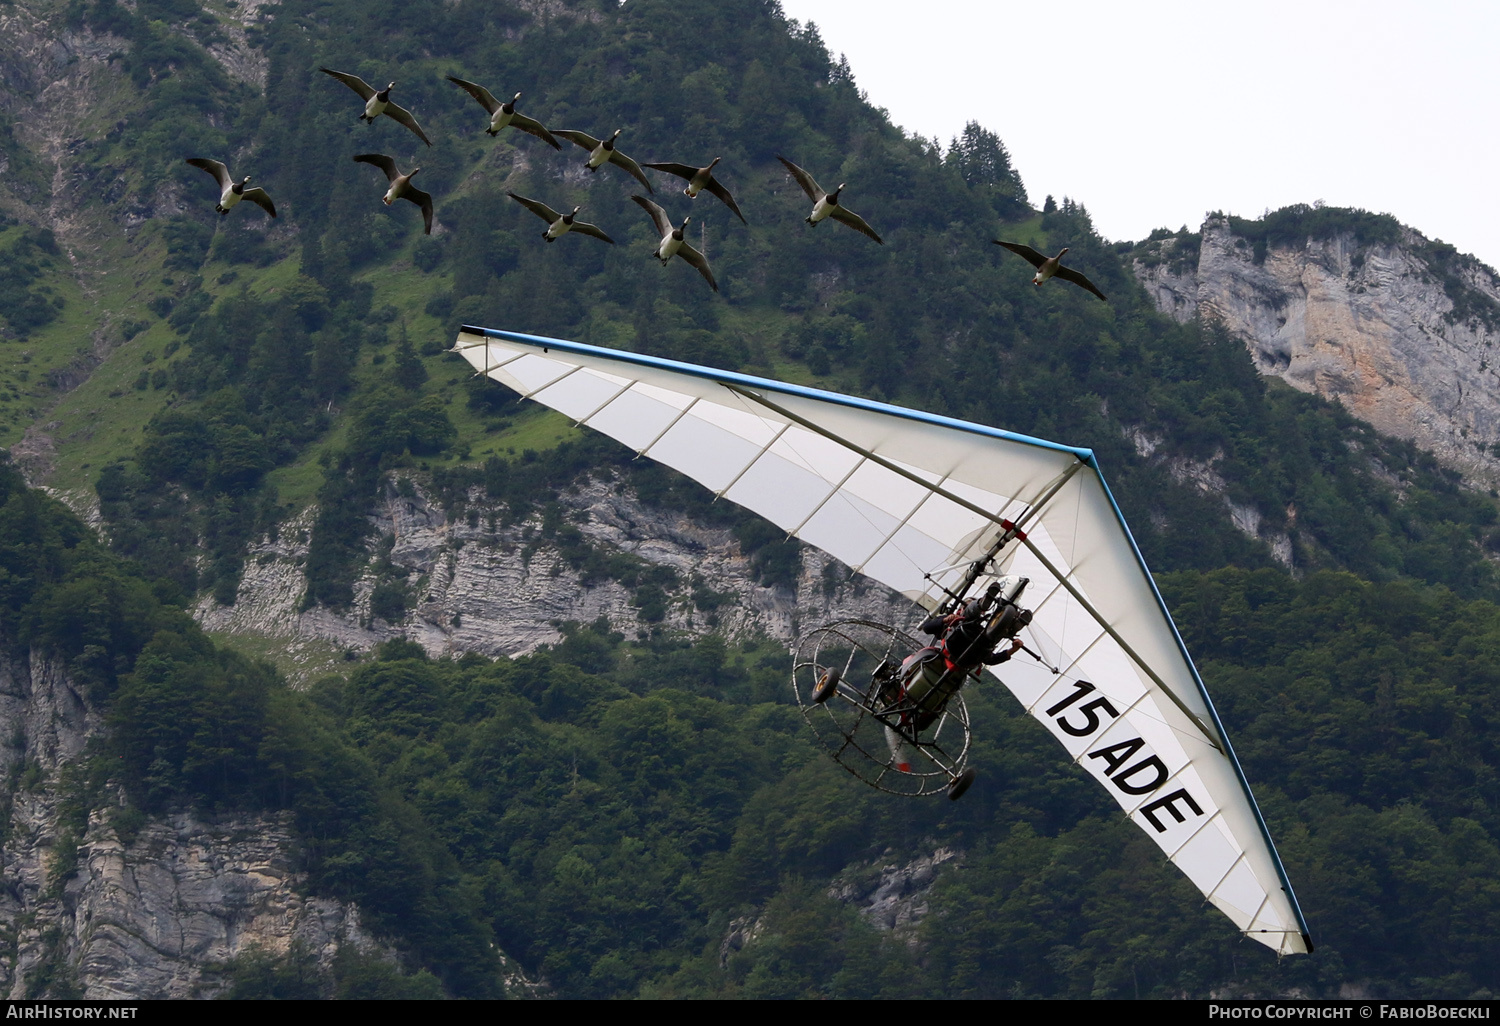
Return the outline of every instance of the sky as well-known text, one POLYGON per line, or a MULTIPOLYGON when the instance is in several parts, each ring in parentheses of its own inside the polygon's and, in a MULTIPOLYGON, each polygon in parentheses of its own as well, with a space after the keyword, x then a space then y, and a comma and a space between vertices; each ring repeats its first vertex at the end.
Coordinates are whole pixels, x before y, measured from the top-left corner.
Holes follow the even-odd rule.
POLYGON ((830 53, 847 55, 857 86, 909 133, 949 143, 971 119, 1001 136, 1035 206, 1048 194, 1084 203, 1101 235, 1112 240, 1140 240, 1159 227, 1198 229, 1206 212, 1217 210, 1249 218, 1294 203, 1315 201, 1388 213, 1421 232, 1500 268, 1500 2, 1271 0, 1231 5, 1169 0, 1072 0, 1058 5, 992 0, 781 0, 787 17, 816 23, 830 53))

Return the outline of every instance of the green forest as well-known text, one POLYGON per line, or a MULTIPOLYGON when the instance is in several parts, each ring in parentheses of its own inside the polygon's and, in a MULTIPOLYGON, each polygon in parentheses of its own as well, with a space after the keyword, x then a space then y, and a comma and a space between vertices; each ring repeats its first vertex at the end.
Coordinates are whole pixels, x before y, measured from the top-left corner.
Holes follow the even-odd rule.
MULTIPOLYGON (((571 625, 562 644, 526 658, 430 660, 414 642, 392 641, 351 671, 295 690, 272 669, 213 643, 182 609, 182 591, 103 549, 77 518, 5 469, 0 510, 0 628, 17 643, 62 659, 108 716, 109 732, 65 780, 71 828, 57 844, 76 846, 108 775, 121 777, 132 805, 110 813, 123 840, 149 815, 175 809, 289 809, 294 815, 313 892, 358 901, 370 924, 407 955, 407 972, 352 957, 324 978, 309 957, 249 957, 233 968, 232 996, 501 996, 495 945, 567 997, 1204 997, 1210 993, 1331 995, 1350 983, 1382 996, 1491 996, 1498 982, 1492 953, 1500 928, 1500 849, 1495 805, 1500 607, 1419 583, 1374 584, 1331 570, 1296 580, 1276 569, 1168 573, 1160 582, 1246 765, 1319 944, 1313 956, 1280 959, 1237 933, 1007 695, 982 687, 971 698, 981 785, 959 802, 894 800, 856 782, 815 749, 786 688, 787 654, 778 646, 657 638, 633 644, 604 624, 571 625), (940 875, 916 931, 882 933, 829 893, 831 879, 867 891, 884 865, 942 846, 963 851, 961 868, 940 875), (731 923, 757 920, 757 941, 725 951, 731 923)), ((8 792, 39 784, 16 768, 8 792)))
MULTIPOLYGON (((1242 342, 1210 324, 1179 325, 1157 313, 1128 268, 1136 246, 1099 237, 1082 202, 1030 196, 999 135, 975 123, 950 142, 907 137, 862 97, 850 67, 770 1, 574 0, 539 13, 499 0, 419 0, 387 8, 336 0, 286 0, 249 29, 268 71, 263 92, 229 76, 207 50, 226 29, 193 0, 73 0, 58 7, 68 26, 126 40, 117 62, 134 110, 77 145, 79 174, 112 184, 94 214, 150 208, 164 181, 193 201, 129 235, 130 257, 151 268, 120 318, 111 397, 140 421, 98 430, 63 462, 96 497, 107 545, 66 508, 0 466, 0 644, 63 660, 109 727, 66 776, 61 875, 113 775, 131 801, 110 820, 127 844, 146 817, 174 811, 289 810, 312 893, 358 902, 368 926, 403 953, 402 968, 347 953, 325 973, 307 951, 247 955, 228 968, 230 997, 503 997, 499 949, 563 997, 1151 998, 1281 994, 1487 997, 1500 990, 1499 605, 1497 503, 1409 444, 1380 435, 1335 405, 1259 377, 1242 342), (1283 961, 1236 932, 998 686, 972 697, 979 784, 959 803, 894 800, 860 785, 817 751, 790 695, 784 645, 655 631, 667 601, 725 602, 703 583, 585 542, 553 500, 589 474, 633 490, 645 504, 732 528, 763 585, 795 589, 800 552, 781 532, 595 436, 517 445, 535 416, 445 352, 463 322, 524 330, 828 387, 1094 449, 1244 763, 1319 947, 1283 961), (400 639, 305 686, 205 635, 187 611, 199 597, 235 604, 250 548, 312 503, 302 605, 348 613, 360 573, 377 573, 371 613, 397 623, 411 598, 367 516, 379 489, 417 479, 450 518, 488 512, 535 528, 587 580, 612 578, 632 589, 639 625, 567 624, 562 642, 527 657, 434 659, 400 639), (483 83, 550 127, 611 133, 640 161, 713 159, 750 223, 703 195, 689 209, 722 291, 713 294, 690 268, 647 261, 654 234, 618 168, 578 174, 583 158, 510 131, 485 137, 481 111, 445 74, 483 83), (879 931, 830 889, 867 893, 883 870, 945 847, 962 854, 938 874, 919 926, 879 931), (830 223, 814 228, 776 153, 835 183, 886 240, 884 246, 830 223), (359 125, 355 101, 320 65, 390 81, 436 143, 429 150, 394 122, 359 125), (421 167, 442 229, 425 238, 414 207, 378 203, 384 184, 350 157, 374 149, 421 167), (1060 250, 1111 297, 1107 304, 1062 283, 1031 289, 1031 266, 990 244, 994 237, 1060 250), (275 197, 275 223, 247 203, 220 220, 208 178, 184 157, 222 158, 275 197), (507 189, 582 213, 621 244, 567 236, 550 246, 507 189), (1171 475, 1162 456, 1213 469, 1227 490, 1216 498, 1171 475), (1261 513, 1262 539, 1236 529, 1224 501, 1261 513), (1292 569, 1274 561, 1266 536, 1291 538, 1292 569)), ((77 314, 51 233, 0 222, 7 353, 77 314)), ((1235 226, 1257 249, 1348 231, 1366 248, 1390 243, 1395 221, 1361 211, 1291 208, 1235 226)), ((79 983, 61 963, 34 985, 64 996, 79 983)), ((1462 257, 1434 248, 1432 264, 1457 291, 1462 257)), ((656 198, 680 218, 688 202, 660 175, 656 198)), ((1163 231, 1179 260, 1196 252, 1197 237, 1163 231)), ((41 782, 15 766, 4 800, 41 782)))

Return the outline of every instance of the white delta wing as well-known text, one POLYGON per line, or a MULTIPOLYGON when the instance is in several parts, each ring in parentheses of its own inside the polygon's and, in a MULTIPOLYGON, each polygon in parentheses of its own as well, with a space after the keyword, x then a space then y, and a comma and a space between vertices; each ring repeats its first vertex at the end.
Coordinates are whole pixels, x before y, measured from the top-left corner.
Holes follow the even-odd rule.
POLYGON ((858 398, 662 359, 507 331, 464 326, 454 346, 476 371, 670 466, 930 610, 1004 534, 1012 537, 993 564, 993 575, 1018 574, 1032 579, 1024 602, 1035 611, 1026 642, 1061 672, 1020 657, 991 670, 1180 870, 1247 936, 1283 954, 1310 952, 1312 942, 1283 867, 1220 721, 1090 451, 858 398))

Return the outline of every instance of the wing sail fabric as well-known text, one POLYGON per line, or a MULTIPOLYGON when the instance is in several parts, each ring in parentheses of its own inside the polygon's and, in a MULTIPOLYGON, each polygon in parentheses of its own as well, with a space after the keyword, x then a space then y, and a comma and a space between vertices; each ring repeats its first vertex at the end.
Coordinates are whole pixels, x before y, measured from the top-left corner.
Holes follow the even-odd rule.
POLYGON ((1007 532, 1014 535, 996 561, 995 573, 1030 577, 1024 601, 1035 611, 1026 641, 1061 673, 1022 657, 1001 665, 996 675, 1124 811, 1243 933, 1283 954, 1311 951, 1307 930, 1258 810, 1212 707, 1090 451, 845 396, 665 360, 510 332, 464 327, 455 347, 478 371, 673 468, 929 609, 1007 532))

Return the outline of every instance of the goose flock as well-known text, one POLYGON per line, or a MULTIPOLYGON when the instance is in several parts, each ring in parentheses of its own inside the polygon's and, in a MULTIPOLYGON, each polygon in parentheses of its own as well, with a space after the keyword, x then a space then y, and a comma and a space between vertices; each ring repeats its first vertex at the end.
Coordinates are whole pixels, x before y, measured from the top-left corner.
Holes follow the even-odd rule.
MULTIPOLYGON (((716 157, 703 167, 673 162, 639 163, 616 147, 623 128, 602 139, 578 130, 552 130, 515 109, 522 95, 518 92, 503 104, 486 87, 449 74, 446 79, 465 91, 489 114, 485 132, 493 137, 508 127, 530 135, 561 151, 560 138, 588 152, 585 168, 592 173, 610 163, 624 171, 654 195, 655 191, 644 171, 645 167, 687 181, 682 193, 692 200, 705 190, 717 198, 743 222, 749 224, 731 192, 714 173, 722 158, 716 157)), ((883 245, 883 238, 861 217, 841 202, 846 182, 828 192, 805 170, 778 153, 777 158, 814 206, 804 221, 814 227, 826 219, 834 220, 883 245)), ((689 216, 676 226, 665 209, 653 200, 636 193, 631 197, 650 217, 660 240, 653 254, 664 266, 677 256, 696 269, 715 292, 719 287, 705 255, 684 240, 689 216)), ((413 114, 390 100, 395 81, 378 90, 355 75, 323 67, 318 70, 342 83, 365 102, 358 119, 371 126, 384 115, 405 127, 430 147, 432 143, 413 114)), ((382 199, 388 207, 401 198, 421 208, 425 234, 432 234, 433 214, 432 196, 411 184, 420 166, 403 175, 392 157, 377 152, 354 155, 353 161, 372 165, 384 172, 389 186, 382 199)), ((221 190, 215 210, 223 217, 243 199, 259 205, 273 218, 278 216, 270 196, 262 188, 248 188, 249 175, 236 183, 223 162, 205 158, 188 158, 186 162, 214 176, 221 190)), ((570 232, 586 235, 612 245, 615 241, 600 227, 577 219, 581 206, 563 214, 543 202, 508 191, 510 197, 548 223, 542 237, 550 244, 570 232)), ((992 240, 997 244, 1019 255, 1037 268, 1032 284, 1039 286, 1053 277, 1073 283, 1105 301, 1107 297, 1082 274, 1060 263, 1068 248, 1050 258, 1023 244, 992 240)))

